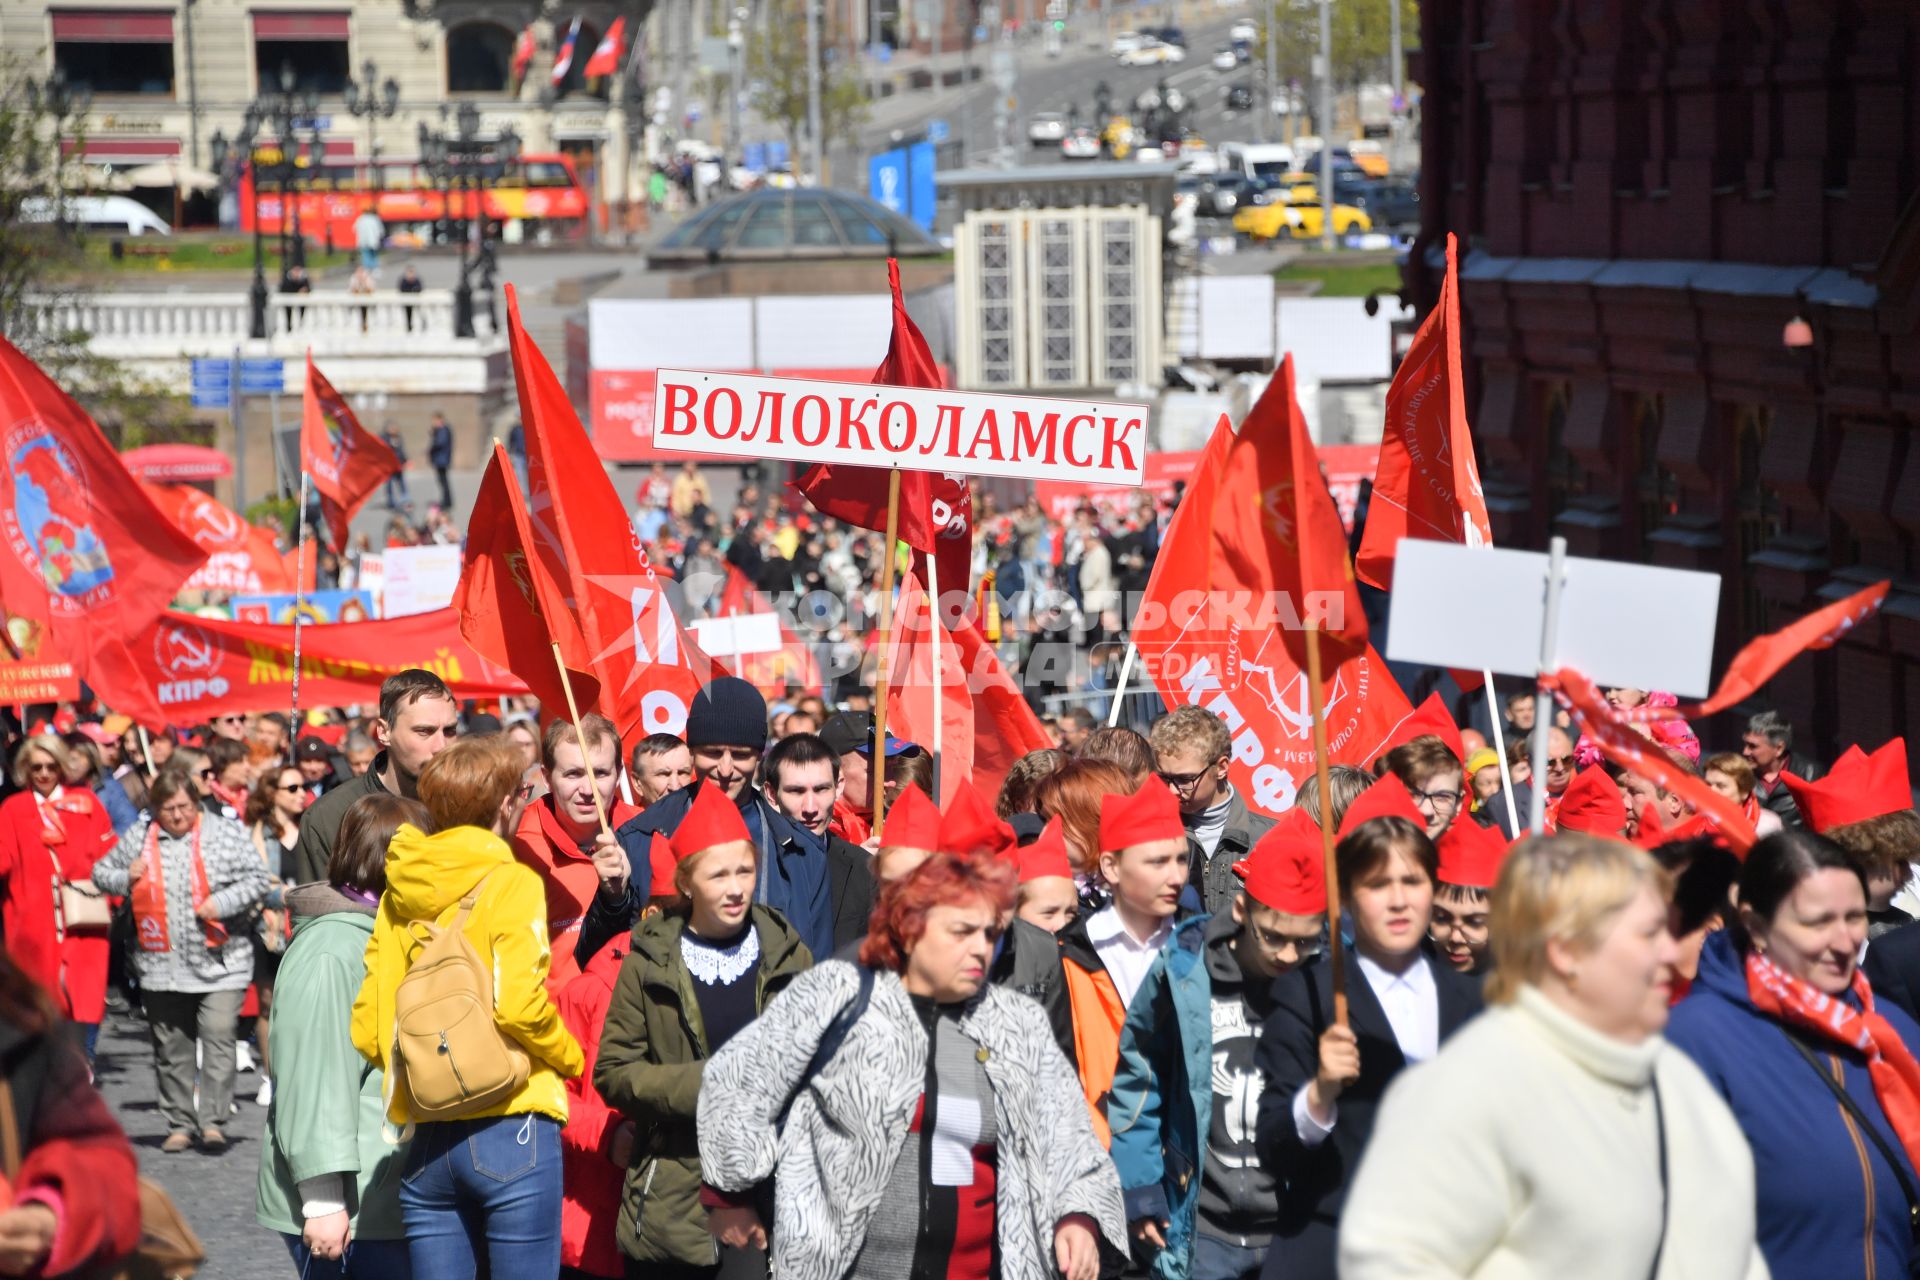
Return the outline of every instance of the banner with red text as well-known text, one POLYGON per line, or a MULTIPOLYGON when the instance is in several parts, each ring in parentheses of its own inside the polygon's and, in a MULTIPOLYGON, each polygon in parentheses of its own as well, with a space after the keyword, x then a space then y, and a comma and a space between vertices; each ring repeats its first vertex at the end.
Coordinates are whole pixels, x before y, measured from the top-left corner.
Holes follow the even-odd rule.
MULTIPOLYGON (((156 703, 169 724, 194 724, 218 713, 283 710, 291 701, 293 627, 202 618, 169 611, 147 633, 127 643, 125 661, 89 671, 88 681, 107 705, 121 711, 156 703)), ((525 694, 525 683, 480 656, 460 635, 456 611, 446 609, 394 620, 304 626, 301 631, 301 693, 303 706, 335 706, 376 704, 383 679, 398 671, 415 667, 429 669, 445 680, 458 699, 525 694)))
POLYGON ((801 379, 661 368, 654 407, 654 442, 665 447, 737 461, 743 457, 1031 479, 1051 479, 1136 486, 1143 482, 1150 406, 801 379))

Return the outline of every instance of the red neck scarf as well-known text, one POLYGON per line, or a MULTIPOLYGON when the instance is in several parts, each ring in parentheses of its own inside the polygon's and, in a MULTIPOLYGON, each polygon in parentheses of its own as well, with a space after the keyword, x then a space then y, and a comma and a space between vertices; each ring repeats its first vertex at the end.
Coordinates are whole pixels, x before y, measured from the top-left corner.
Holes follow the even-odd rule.
POLYGON ((209 786, 213 796, 223 804, 233 809, 237 815, 245 815, 248 798, 248 789, 244 787, 235 789, 224 786, 216 779, 210 779, 209 786))
POLYGON ((1861 1006, 1859 1010, 1790 975, 1758 952, 1749 952, 1746 962, 1748 992, 1757 1009, 1795 1030, 1807 1032, 1824 1041, 1852 1048, 1865 1056, 1875 1096, 1910 1159, 1920 1165, 1920 1066, 1896 1030, 1875 1011, 1872 991, 1863 973, 1855 969, 1852 989, 1861 1006))
MULTIPOLYGON (((138 947, 147 952, 165 952, 171 949, 165 881, 165 869, 159 846, 161 829, 157 819, 148 823, 142 855, 143 873, 130 890, 128 898, 136 924, 138 947)), ((196 910, 211 894, 201 850, 201 837, 205 821, 197 814, 190 852, 192 903, 196 910)), ((201 925, 205 946, 216 951, 228 941, 228 931, 219 920, 202 920, 201 925)))

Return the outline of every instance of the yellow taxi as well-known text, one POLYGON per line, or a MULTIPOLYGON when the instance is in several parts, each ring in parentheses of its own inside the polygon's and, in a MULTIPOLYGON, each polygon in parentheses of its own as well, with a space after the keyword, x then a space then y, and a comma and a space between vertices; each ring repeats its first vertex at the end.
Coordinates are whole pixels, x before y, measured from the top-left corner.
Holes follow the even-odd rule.
POLYGON ((1269 240, 1292 234, 1297 218, 1292 205, 1278 198, 1267 204, 1246 203, 1237 208, 1233 216, 1232 225, 1236 233, 1257 240, 1269 240))
MULTIPOLYGON (((1305 198, 1297 196, 1286 205, 1294 216, 1291 223, 1293 237, 1301 239, 1316 239, 1322 236, 1324 228, 1323 208, 1316 193, 1305 198)), ((1336 202, 1333 206, 1333 229, 1336 236, 1372 231, 1372 220, 1364 210, 1354 206, 1336 202)))

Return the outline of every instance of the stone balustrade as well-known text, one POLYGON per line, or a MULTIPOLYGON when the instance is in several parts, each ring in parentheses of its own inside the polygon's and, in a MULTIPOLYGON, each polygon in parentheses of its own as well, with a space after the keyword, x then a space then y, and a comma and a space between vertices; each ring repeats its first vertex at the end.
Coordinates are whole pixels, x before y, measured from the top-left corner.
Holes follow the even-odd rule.
POLYGON ((91 349, 106 357, 137 361, 182 361, 197 357, 230 356, 237 345, 248 356, 296 358, 311 350, 316 357, 485 357, 505 344, 487 313, 485 294, 475 295, 475 337, 459 338, 454 335, 454 296, 451 290, 429 290, 409 295, 390 290, 361 295, 332 292, 269 295, 267 340, 250 340, 250 301, 247 292, 116 292, 29 297, 22 308, 43 332, 88 334, 91 349))

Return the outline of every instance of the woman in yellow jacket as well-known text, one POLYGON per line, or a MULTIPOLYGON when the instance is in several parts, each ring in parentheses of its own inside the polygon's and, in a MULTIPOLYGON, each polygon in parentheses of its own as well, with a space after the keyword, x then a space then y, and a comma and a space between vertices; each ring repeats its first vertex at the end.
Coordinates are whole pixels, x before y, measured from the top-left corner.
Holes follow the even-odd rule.
POLYGON ((563 1080, 581 1074, 584 1055, 545 991, 549 957, 544 891, 536 873, 516 861, 504 837, 515 829, 530 793, 519 751, 502 737, 458 741, 433 758, 418 777, 418 796, 431 813, 438 834, 426 835, 404 824, 391 841, 386 864, 387 884, 366 953, 367 975, 352 1011, 352 1035, 359 1052, 391 1074, 396 993, 420 947, 410 930, 416 921, 449 924, 464 896, 478 892, 462 934, 492 970, 496 1026, 526 1051, 531 1065, 524 1085, 506 1101, 462 1119, 426 1122, 411 1113, 404 1089, 395 1088, 387 1118, 399 1126, 416 1122, 399 1194, 413 1271, 418 1276, 552 1277, 559 1268, 562 1188, 560 1133, 568 1113, 563 1080))

